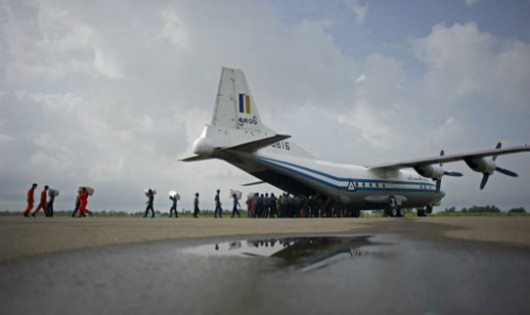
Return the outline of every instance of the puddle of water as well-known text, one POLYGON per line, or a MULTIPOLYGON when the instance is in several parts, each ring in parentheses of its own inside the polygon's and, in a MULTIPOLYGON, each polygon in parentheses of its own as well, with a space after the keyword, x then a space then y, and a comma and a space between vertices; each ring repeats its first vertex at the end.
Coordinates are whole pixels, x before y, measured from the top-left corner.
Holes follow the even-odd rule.
POLYGON ((184 249, 183 253, 210 257, 216 256, 254 258, 255 259, 274 259, 277 264, 281 267, 295 268, 297 270, 303 272, 324 268, 339 261, 362 256, 361 247, 376 244, 369 240, 370 236, 357 236, 353 237, 349 236, 327 236, 325 237, 293 237, 260 239, 240 240, 203 245, 184 249))

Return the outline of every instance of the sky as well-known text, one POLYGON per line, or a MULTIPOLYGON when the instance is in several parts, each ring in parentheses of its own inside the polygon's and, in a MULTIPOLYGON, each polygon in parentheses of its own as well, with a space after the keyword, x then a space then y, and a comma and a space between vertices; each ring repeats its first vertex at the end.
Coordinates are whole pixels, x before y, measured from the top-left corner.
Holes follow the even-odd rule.
MULTIPOLYGON (((369 165, 437 155, 442 147, 448 154, 493 148, 500 139, 505 146, 530 144, 530 5, 529 0, 434 0, 374 1, 354 0, 307 1, 296 0, 242 1, 124 1, 0 0, 0 210, 22 211, 25 207, 25 193, 33 182, 60 190, 55 209, 73 209, 77 186, 86 185, 96 189, 88 208, 95 210, 144 211, 144 188, 156 188, 155 210, 167 211, 171 206, 166 192, 176 189, 182 197, 178 210, 191 208, 194 192, 201 193, 201 208, 213 208, 215 189, 221 189, 225 207, 229 207, 228 190, 278 192, 271 185, 241 187, 257 179, 220 160, 186 163, 177 160, 192 155, 192 145, 212 116, 221 66, 243 69, 264 123, 280 133, 292 135, 292 140, 321 160, 343 163, 369 165)), ((518 179, 494 173, 484 191, 479 190, 481 174, 472 171, 462 162, 444 165, 447 169, 465 172, 464 178, 444 178, 442 185, 447 194, 440 208, 495 204, 504 209, 522 206, 530 211, 530 153, 498 157, 497 164, 519 173, 518 179)))

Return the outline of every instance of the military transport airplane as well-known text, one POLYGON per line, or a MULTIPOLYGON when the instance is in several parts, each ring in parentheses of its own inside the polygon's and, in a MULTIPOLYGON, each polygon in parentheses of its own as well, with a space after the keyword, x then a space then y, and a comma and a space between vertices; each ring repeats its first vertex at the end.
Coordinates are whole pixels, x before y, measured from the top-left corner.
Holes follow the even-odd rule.
POLYGON ((291 136, 279 134, 263 124, 243 72, 237 69, 223 68, 221 75, 212 122, 204 127, 202 134, 193 144, 193 150, 196 155, 182 160, 188 162, 215 158, 223 160, 260 179, 260 183, 267 182, 284 191, 294 194, 312 195, 320 194, 329 198, 336 198, 357 217, 363 209, 383 209, 391 216, 403 217, 405 212, 403 208, 418 208, 418 215, 422 216, 432 211, 432 207, 439 205, 445 194, 441 189, 441 180, 443 176, 462 176, 462 173, 448 171, 441 167, 443 163, 464 161, 472 170, 484 174, 479 188, 484 189, 489 177, 496 171, 509 176, 517 177, 516 173, 496 165, 497 156, 530 150, 529 145, 503 148, 499 142, 495 149, 460 154, 444 155, 443 150, 439 156, 371 166, 365 166, 338 164, 318 160, 291 141, 287 140, 291 136))

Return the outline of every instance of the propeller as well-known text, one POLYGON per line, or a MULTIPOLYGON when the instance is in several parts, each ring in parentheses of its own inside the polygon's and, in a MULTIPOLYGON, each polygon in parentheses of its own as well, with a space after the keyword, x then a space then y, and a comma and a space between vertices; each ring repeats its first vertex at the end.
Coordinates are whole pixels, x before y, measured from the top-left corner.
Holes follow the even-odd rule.
MULTIPOLYGON (((518 174, 514 172, 507 169, 505 169, 495 165, 494 170, 499 172, 505 175, 513 177, 518 177, 518 174)), ((493 172, 489 173, 483 173, 483 176, 480 185, 480 189, 483 190, 487 183, 490 176, 493 172)), ((501 149, 503 144, 499 141, 496 146, 495 149, 501 149)), ((492 157, 492 161, 494 164, 497 158, 497 155, 493 155, 492 157)))
MULTIPOLYGON (((463 173, 451 171, 445 171, 444 169, 444 175, 456 177, 462 177, 463 175, 463 173)), ((441 177, 436 180, 436 191, 439 192, 441 187, 441 177)), ((445 154, 444 150, 442 149, 440 152, 440 156, 443 157, 445 154)), ((440 161, 439 165, 442 169, 443 166, 443 163, 441 162, 440 161)))

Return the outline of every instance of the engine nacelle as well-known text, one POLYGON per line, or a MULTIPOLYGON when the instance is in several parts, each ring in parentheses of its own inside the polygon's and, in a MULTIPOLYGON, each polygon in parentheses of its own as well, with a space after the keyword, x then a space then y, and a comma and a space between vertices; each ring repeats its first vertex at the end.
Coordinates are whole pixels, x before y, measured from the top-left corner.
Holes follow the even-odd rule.
POLYGON ((486 160, 483 158, 479 158, 475 159, 465 159, 466 164, 474 171, 482 173, 491 175, 494 173, 496 166, 495 162, 492 160, 486 160))
POLYGON ((435 165, 426 165, 424 166, 420 166, 414 167, 414 169, 419 175, 436 180, 440 179, 444 175, 444 171, 442 167, 435 165))

